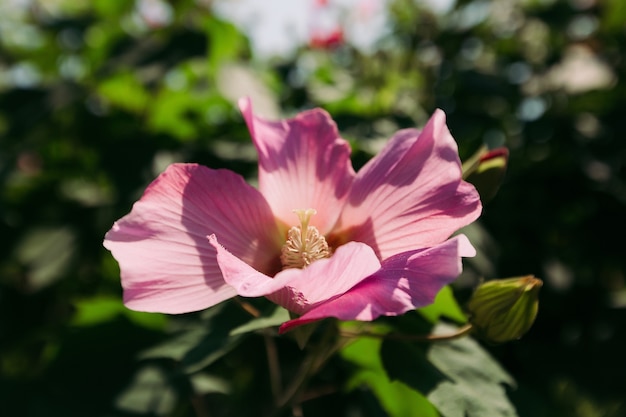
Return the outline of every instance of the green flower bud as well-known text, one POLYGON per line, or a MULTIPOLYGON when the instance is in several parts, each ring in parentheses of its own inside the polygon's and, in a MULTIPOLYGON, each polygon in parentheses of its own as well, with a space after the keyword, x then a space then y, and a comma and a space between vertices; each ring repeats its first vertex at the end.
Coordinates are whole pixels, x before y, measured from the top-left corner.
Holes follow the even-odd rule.
POLYGON ((479 285, 469 302, 468 307, 471 322, 477 335, 490 342, 501 343, 518 339, 530 329, 536 317, 538 309, 538 296, 539 290, 543 284, 541 280, 531 275, 527 276, 496 280, 492 280, 479 285))
POLYGON ((504 178, 508 162, 509 150, 503 147, 489 150, 484 147, 478 151, 468 160, 463 163, 463 178, 474 185, 479 193, 483 202, 491 200, 496 194, 504 178))

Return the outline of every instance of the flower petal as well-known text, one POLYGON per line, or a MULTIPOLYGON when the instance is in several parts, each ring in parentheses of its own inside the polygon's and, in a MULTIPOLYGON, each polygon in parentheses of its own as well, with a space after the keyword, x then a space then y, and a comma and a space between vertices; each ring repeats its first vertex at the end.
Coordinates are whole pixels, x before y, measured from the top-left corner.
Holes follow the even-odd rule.
POLYGON ((412 129, 399 131, 389 142, 385 148, 358 172, 349 197, 337 225, 339 241, 360 241, 372 246, 383 260, 395 254, 418 248, 428 247, 441 243, 457 230, 473 221, 480 215, 481 207, 479 196, 474 187, 461 179, 461 167, 456 144, 445 124, 445 114, 439 109, 429 121, 422 132, 412 129))
POLYGON ((269 206, 258 191, 249 185, 238 175, 226 170, 214 170, 194 164, 174 164, 150 184, 141 199, 135 203, 130 213, 115 223, 105 237, 104 246, 110 250, 120 265, 125 305, 134 310, 170 313, 181 313, 203 309, 236 295, 235 291, 225 283, 216 261, 216 252, 206 239, 209 234, 216 234, 230 251, 257 268, 268 272, 275 271, 273 263, 280 253, 278 230, 269 206))
POLYGON ((319 213, 311 219, 311 225, 315 226, 325 235, 335 223, 343 205, 355 174, 350 161, 350 148, 348 143, 340 138, 335 124, 327 113, 319 108, 301 113, 294 118, 282 121, 268 121, 253 115, 250 99, 241 99, 239 105, 259 155, 259 189, 269 203, 276 217, 288 225, 298 224, 298 220, 291 210, 314 208, 319 213))
POLYGON ((314 307, 300 317, 283 324, 280 329, 281 334, 303 324, 329 317, 335 317, 341 320, 353 320, 370 321, 382 315, 392 316, 402 314, 410 310, 431 304, 442 287, 455 280, 462 271, 461 257, 474 256, 476 252, 464 235, 459 235, 435 247, 404 252, 389 258, 383 262, 379 270, 342 295, 314 307))
POLYGON ((351 242, 341 247, 329 258, 316 261, 304 269, 292 268, 281 271, 273 278, 259 272, 223 248, 218 242, 215 236, 210 236, 209 241, 217 250, 217 260, 223 273, 224 279, 229 285, 233 286, 239 295, 247 297, 266 296, 274 302, 297 314, 302 314, 314 305, 344 293, 380 268, 380 264, 373 250, 365 244, 355 242, 351 242))
POLYGON ((356 242, 350 242, 337 249, 333 255, 329 258, 316 261, 304 269, 288 269, 279 273, 275 278, 287 280, 286 290, 272 294, 267 298, 297 314, 303 314, 317 304, 335 297, 344 293, 375 272, 380 268, 380 263, 372 248, 362 243, 356 242))
POLYGON ((218 240, 216 236, 213 234, 209 236, 207 241, 214 247, 217 253, 216 261, 222 273, 223 278, 226 283, 233 288, 236 294, 246 297, 258 297, 267 295, 277 291, 283 288, 285 284, 284 280, 274 279, 267 275, 260 272, 244 261, 227 250, 218 240))

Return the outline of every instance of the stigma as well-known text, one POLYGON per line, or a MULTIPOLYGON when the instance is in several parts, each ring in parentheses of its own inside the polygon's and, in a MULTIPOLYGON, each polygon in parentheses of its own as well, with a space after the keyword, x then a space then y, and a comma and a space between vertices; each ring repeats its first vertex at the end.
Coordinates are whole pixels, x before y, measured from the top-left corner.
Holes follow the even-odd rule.
POLYGON ((299 217, 300 222, 300 226, 293 226, 288 232, 286 241, 281 250, 281 261, 284 269, 293 268, 305 268, 313 262, 317 260, 330 257, 330 249, 323 235, 321 235, 317 228, 313 226, 309 226, 311 216, 316 215, 316 210, 312 209, 297 209, 292 211, 299 217))

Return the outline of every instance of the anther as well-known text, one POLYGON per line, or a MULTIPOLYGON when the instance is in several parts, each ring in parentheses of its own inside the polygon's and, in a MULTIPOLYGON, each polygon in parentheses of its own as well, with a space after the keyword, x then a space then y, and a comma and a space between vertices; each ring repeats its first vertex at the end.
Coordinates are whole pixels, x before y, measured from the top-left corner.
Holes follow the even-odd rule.
POLYGON ((284 269, 291 268, 305 268, 313 262, 330 256, 330 250, 324 236, 320 234, 317 228, 313 226, 309 226, 311 216, 316 215, 316 210, 312 209, 297 209, 292 211, 300 218, 300 226, 294 226, 288 232, 286 241, 281 250, 281 261, 284 269))

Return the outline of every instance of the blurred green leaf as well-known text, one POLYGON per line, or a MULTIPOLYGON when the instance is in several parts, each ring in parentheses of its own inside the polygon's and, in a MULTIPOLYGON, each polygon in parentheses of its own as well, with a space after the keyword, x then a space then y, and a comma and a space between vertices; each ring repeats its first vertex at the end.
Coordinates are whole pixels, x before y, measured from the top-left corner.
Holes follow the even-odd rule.
POLYGON ((221 378, 202 372, 191 375, 190 380, 195 393, 201 395, 211 393, 229 394, 231 391, 231 384, 222 378, 221 378))
POLYGON ((136 113, 140 113, 144 111, 151 98, 141 82, 137 79, 137 75, 130 72, 122 72, 101 82, 97 90, 99 94, 108 102, 125 110, 136 113))
POLYGON ((174 91, 166 89, 162 89, 151 104, 148 122, 149 127, 156 132, 168 134, 182 140, 190 140, 196 138, 200 123, 204 123, 203 117, 211 102, 209 97, 198 94, 191 94, 187 91, 174 91))
POLYGON ((71 178, 64 181, 60 184, 60 192, 67 198, 78 202, 86 206, 97 206, 112 203, 114 199, 112 193, 111 189, 104 184, 101 184, 94 181, 90 181, 84 178, 71 178))
POLYGON ((124 307, 120 300, 110 297, 100 297, 96 298, 80 300, 74 304, 76 311, 72 321, 72 325, 77 326, 89 326, 111 320, 112 319, 121 314, 124 307))
POLYGON ((128 412, 134 413, 149 414, 155 416, 163 416, 170 415, 176 403, 177 395, 175 391, 168 380, 168 376, 158 366, 143 366, 137 373, 126 389, 119 394, 115 401, 115 406, 119 409, 128 412))
MULTIPOLYGON (((91 3, 93 8, 96 12, 100 14, 104 17, 118 17, 129 10, 132 5, 130 2, 121 2, 105 0, 93 0, 91 3)), ((80 3, 78 2, 72 2, 75 3, 80 3)))
POLYGON ((158 330, 162 330, 166 327, 168 320, 166 315, 158 313, 149 313, 129 310, 125 306, 124 311, 124 315, 133 323, 139 326, 146 328, 158 330))
POLYGON ((172 359, 176 361, 182 361, 187 353, 201 342, 207 336, 208 332, 203 329, 199 328, 192 330, 188 330, 167 339, 166 341, 148 349, 140 353, 140 359, 152 359, 165 358, 172 359))
POLYGON ((124 316, 134 323, 143 327, 158 330, 163 329, 167 320, 165 315, 156 313, 147 313, 134 311, 130 310, 124 306, 120 297, 108 296, 102 296, 80 300, 74 303, 76 311, 71 323, 74 326, 91 326, 111 320, 118 316, 124 316))
POLYGON ((76 249, 76 237, 74 232, 65 226, 56 228, 36 228, 29 231, 19 242, 15 251, 16 258, 26 269, 26 287, 31 291, 38 291, 50 285, 63 276, 68 270, 75 255, 76 249))
POLYGON ((206 29, 209 41, 208 54, 208 59, 210 71, 214 74, 219 70, 220 66, 229 61, 233 61, 239 57, 247 43, 246 39, 237 29, 233 24, 210 17, 206 22, 206 29))
POLYGON ((623 26, 626 19, 626 3, 620 0, 607 0, 603 2, 603 8, 602 6, 604 24, 611 30, 623 30, 623 26))
POLYGON ((272 322, 277 322, 281 314, 280 309, 269 310, 266 318, 252 318, 235 303, 223 303, 206 310, 202 313, 202 320, 194 319, 176 331, 165 341, 140 353, 140 359, 148 359, 167 358, 179 362, 184 371, 189 374, 197 372, 218 360, 235 348, 253 330, 266 327, 265 324, 272 322), (251 322, 255 322, 254 324, 247 326, 251 322))
POLYGON ((419 309, 417 311, 432 323, 437 323, 442 316, 461 324, 467 322, 467 318, 460 306, 458 304, 450 286, 445 286, 437 295, 433 304, 419 309))
POLYGON ((222 357, 234 348, 242 339, 242 334, 232 336, 217 334, 205 329, 199 328, 186 331, 154 347, 144 351, 140 355, 140 359, 148 359, 165 358, 172 359, 181 363, 187 373, 191 373, 196 372, 209 365, 222 357))

